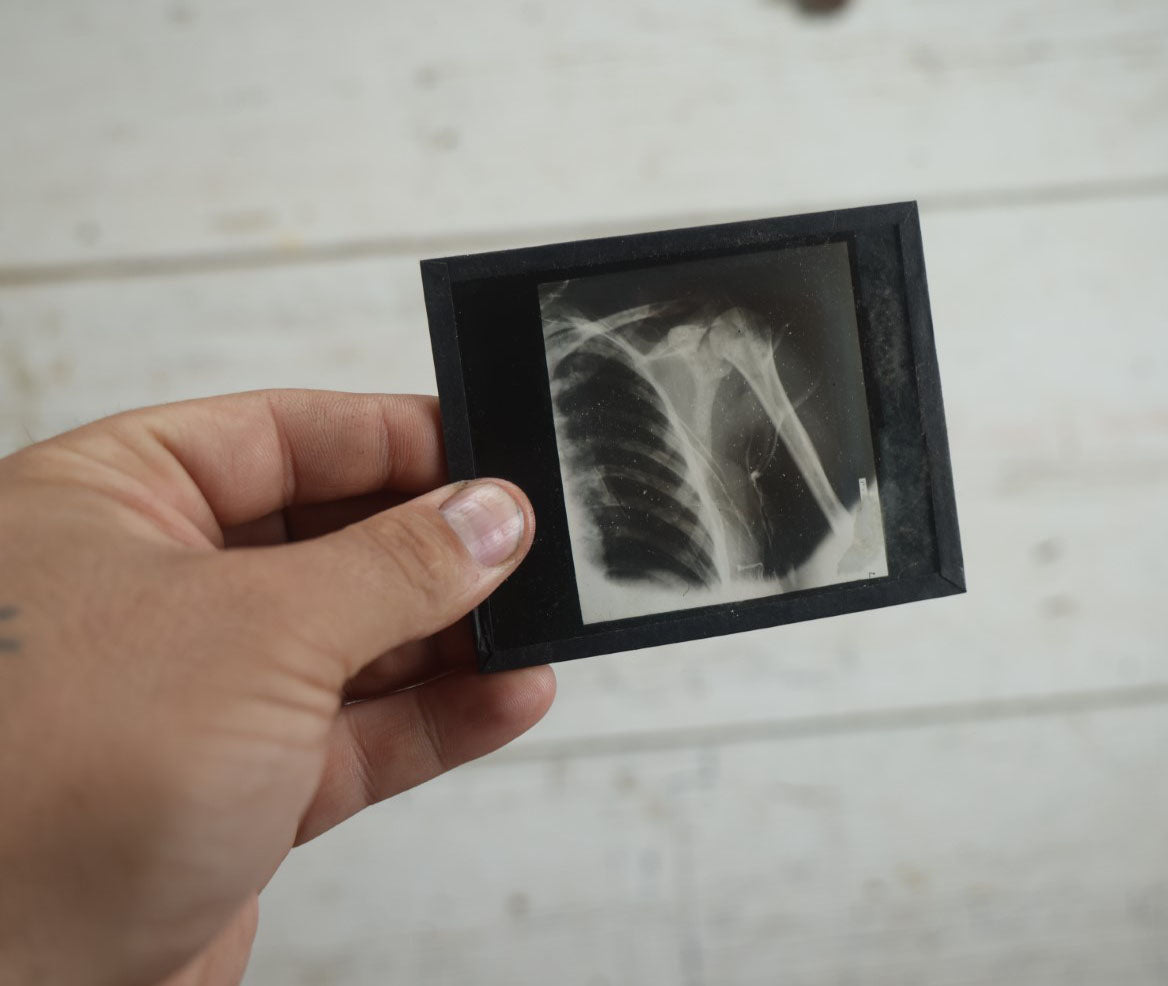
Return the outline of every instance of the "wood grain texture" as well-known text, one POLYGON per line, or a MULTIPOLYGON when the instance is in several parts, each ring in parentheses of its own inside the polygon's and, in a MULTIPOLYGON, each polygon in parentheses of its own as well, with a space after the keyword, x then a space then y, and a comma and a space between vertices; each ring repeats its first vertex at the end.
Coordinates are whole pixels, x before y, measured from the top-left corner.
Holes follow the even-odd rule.
POLYGON ((1082 0, 984 0, 976 7, 925 0, 856 3, 835 19, 809 18, 779 0, 604 0, 572 6, 548 0, 452 0, 437 7, 372 0, 249 2, 241 0, 16 1, 0 6, 0 131, 6 163, 0 183, 0 265, 21 267, 122 257, 260 250, 277 255, 368 238, 410 238, 626 220, 637 227, 668 216, 783 214, 799 207, 936 197, 978 197, 994 191, 1092 187, 1168 178, 1168 8, 1159 0, 1103 4, 1082 0))
POLYGON ((1168 971, 1163 927, 1168 917, 1168 803, 1160 774, 1168 721, 1159 709, 929 728, 884 736, 810 738, 473 767, 372 811, 292 855, 269 889, 249 982, 307 986, 320 983, 541 984, 553 980, 566 986, 643 982, 725 986, 860 983, 881 986, 1061 985, 1075 983, 1153 984, 1168 971))

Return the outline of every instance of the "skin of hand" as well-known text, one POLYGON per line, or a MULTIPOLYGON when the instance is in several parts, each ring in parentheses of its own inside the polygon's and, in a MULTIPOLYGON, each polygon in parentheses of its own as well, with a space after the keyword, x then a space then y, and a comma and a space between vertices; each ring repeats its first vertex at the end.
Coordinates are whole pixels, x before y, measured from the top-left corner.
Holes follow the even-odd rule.
POLYGON ((289 851, 360 810, 505 744, 538 721, 552 702, 555 678, 547 667, 484 676, 475 672, 467 613, 515 569, 531 545, 535 517, 519 489, 496 479, 446 487, 437 404, 432 398, 267 390, 116 415, 0 459, 0 984, 237 984, 243 976, 257 921, 257 895, 289 851))

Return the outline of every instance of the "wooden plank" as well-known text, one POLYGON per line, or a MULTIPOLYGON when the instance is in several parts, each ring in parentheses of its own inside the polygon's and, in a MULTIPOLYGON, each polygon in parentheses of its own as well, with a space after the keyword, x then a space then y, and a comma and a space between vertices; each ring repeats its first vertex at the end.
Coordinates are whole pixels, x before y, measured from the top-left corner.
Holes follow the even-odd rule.
POLYGON ((1163 981, 1168 955, 1163 929, 1168 916, 1168 790, 1162 782, 1168 716, 1153 710, 745 744, 471 767, 371 811, 292 855, 262 897, 260 932, 246 984, 384 983, 585 984, 642 982, 752 986, 864 983, 870 986, 1101 983, 1149 986, 1163 981))
POLYGON ((0 405, 0 453, 95 418, 135 406, 246 389, 276 386, 434 393, 435 386, 416 262, 395 259, 141 280, 82 283, 0 291, 0 378, 6 398, 0 405))
POLYGON ((805 18, 779 0, 600 0, 570 9, 549 0, 452 0, 436 8, 360 0, 321 4, 306 0, 177 0, 164 4, 23 1, 0 6, 0 139, 6 165, 0 183, 0 266, 70 263, 168 253, 287 252, 367 238, 388 238, 408 249, 413 238, 615 221, 636 226, 680 215, 733 216, 912 197, 952 197, 1003 189, 1045 191, 1168 178, 1168 9, 1161 0, 1076 5, 1071 17, 1065 0, 984 0, 976 6, 915 0, 892 5, 860 0, 836 18, 805 18))

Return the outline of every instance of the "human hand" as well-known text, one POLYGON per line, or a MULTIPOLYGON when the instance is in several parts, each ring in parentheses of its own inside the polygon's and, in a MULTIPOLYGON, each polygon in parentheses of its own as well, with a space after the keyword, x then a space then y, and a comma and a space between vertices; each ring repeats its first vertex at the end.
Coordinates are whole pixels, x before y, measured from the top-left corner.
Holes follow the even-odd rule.
POLYGON ((137 984, 234 984, 240 980, 254 933, 258 894, 288 851, 362 809, 509 742, 543 716, 555 691, 548 667, 479 676, 466 621, 456 622, 512 572, 530 547, 535 518, 517 488, 500 480, 434 489, 445 480, 436 401, 425 398, 273 390, 158 407, 106 419, 0 459, 0 983, 137 984))

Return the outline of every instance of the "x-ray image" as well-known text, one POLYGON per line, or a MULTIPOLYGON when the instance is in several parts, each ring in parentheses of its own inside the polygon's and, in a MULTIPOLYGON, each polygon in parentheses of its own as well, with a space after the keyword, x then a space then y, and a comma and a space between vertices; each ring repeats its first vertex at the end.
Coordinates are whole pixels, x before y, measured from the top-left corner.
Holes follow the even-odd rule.
POLYGON ((887 575, 887 563, 847 244, 838 242, 594 275, 540 285, 540 306, 571 548, 584 624, 743 600, 887 575))

